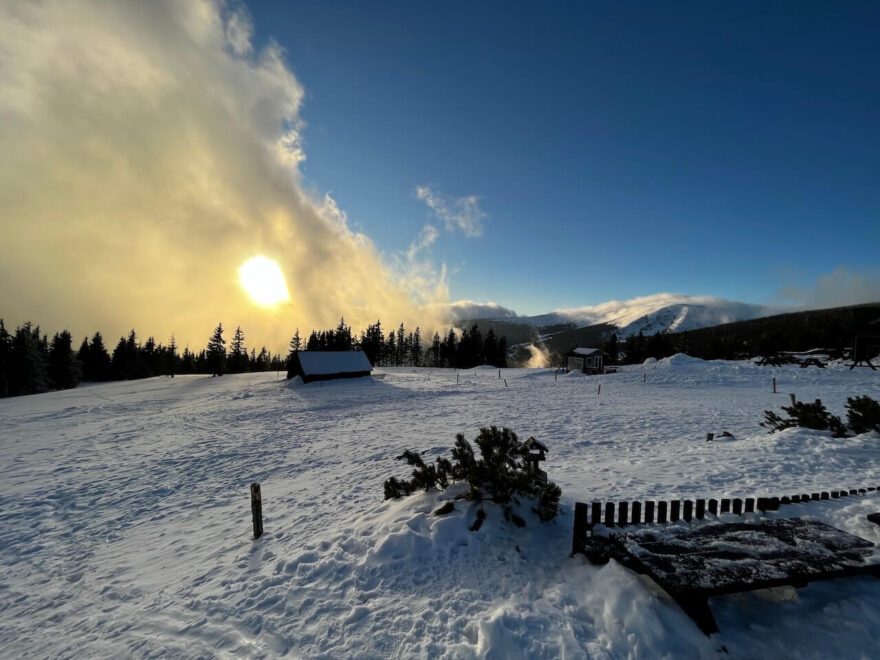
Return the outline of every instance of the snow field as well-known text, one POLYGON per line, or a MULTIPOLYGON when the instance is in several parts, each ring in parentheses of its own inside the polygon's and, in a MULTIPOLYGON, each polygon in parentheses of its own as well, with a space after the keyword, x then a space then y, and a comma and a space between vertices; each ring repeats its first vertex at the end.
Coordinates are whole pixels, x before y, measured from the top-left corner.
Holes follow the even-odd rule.
MULTIPOLYGON (((717 657, 792 657, 871 657, 880 654, 873 623, 880 617, 880 581, 865 577, 712 600, 721 631, 709 640, 651 583, 614 564, 596 568, 570 556, 572 503, 577 500, 772 495, 880 484, 880 438, 875 433, 841 440, 801 428, 770 435, 759 425, 765 410, 788 404, 790 391, 806 402, 821 397, 832 413, 843 415, 846 397, 866 394, 880 399, 880 377, 870 370, 769 368, 736 362, 708 362, 678 356, 599 377, 528 370, 498 370, 379 369, 374 378, 306 385, 276 380, 275 373, 213 378, 198 376, 85 386, 75 390, 0 401, 0 559, 0 656, 9 657, 81 656, 582 658, 717 657), (544 469, 563 489, 563 510, 558 519, 542 526, 524 502, 525 529, 515 529, 492 508, 480 532, 469 532, 476 509, 464 501, 446 518, 431 514, 455 492, 422 494, 384 503, 381 482, 390 475, 405 476, 408 468, 392 458, 406 448, 447 456, 457 431, 472 439, 481 425, 509 425, 523 438, 534 435, 551 449, 544 469), (251 538, 248 483, 262 482, 265 537, 251 538), (736 440, 705 442, 706 433, 732 432, 736 440), (771 394, 774 375, 780 394, 771 394)), ((880 544, 880 528, 865 521, 864 514, 880 510, 880 495, 783 507, 777 515, 810 515, 880 544)))

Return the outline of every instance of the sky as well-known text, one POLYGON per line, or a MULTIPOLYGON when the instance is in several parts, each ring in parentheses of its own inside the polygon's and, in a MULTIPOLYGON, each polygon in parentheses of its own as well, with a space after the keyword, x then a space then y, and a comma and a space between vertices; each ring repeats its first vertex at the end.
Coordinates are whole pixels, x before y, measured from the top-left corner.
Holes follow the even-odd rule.
POLYGON ((121 333, 132 327, 163 340, 175 332, 180 344, 205 342, 216 322, 242 326, 261 342, 281 346, 294 327, 330 327, 342 315, 357 328, 374 321, 442 326, 447 303, 465 300, 532 314, 666 292, 706 295, 753 303, 823 306, 880 300, 880 129, 879 6, 874 3, 549 3, 157 2, 0 2, 0 228, 0 314, 10 326, 27 320, 80 333, 121 333), (240 264, 259 254, 279 263, 291 300, 269 307, 257 305, 237 281, 240 264))

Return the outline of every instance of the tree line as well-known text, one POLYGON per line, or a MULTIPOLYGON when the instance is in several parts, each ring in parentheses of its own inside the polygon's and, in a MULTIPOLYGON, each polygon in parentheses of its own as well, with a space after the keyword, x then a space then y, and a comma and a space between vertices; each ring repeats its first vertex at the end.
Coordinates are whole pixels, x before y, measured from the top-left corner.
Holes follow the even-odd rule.
POLYGON ((318 351, 363 350, 373 366, 423 366, 469 368, 483 364, 507 367, 507 342, 505 338, 497 338, 491 329, 483 336, 476 325, 457 333, 451 328, 442 339, 437 332, 429 345, 424 345, 420 328, 407 332, 403 323, 385 335, 380 321, 368 326, 359 336, 354 335, 343 318, 335 329, 313 330, 305 341, 297 329, 290 342, 290 351, 287 356, 274 355, 264 346, 259 350, 246 348, 244 331, 238 326, 227 344, 222 323, 216 326, 205 348, 197 352, 185 347, 181 353, 173 336, 165 346, 150 336, 142 343, 134 330, 120 339, 111 352, 100 332, 85 338, 76 350, 70 331, 56 332, 51 338, 31 322, 23 323, 10 333, 0 318, 0 397, 16 396, 76 387, 81 381, 100 382, 146 378, 160 375, 191 374, 209 374, 220 376, 226 373, 262 372, 288 369, 291 355, 300 350, 318 351))
POLYGON ((298 329, 291 340, 289 357, 298 350, 319 351, 334 351, 363 350, 373 366, 415 366, 469 368, 485 364, 497 367, 507 367, 508 340, 503 337, 497 337, 491 328, 483 335, 476 324, 458 332, 451 328, 441 337, 436 331, 429 345, 424 343, 420 327, 408 332, 403 323, 385 334, 380 320, 367 326, 358 337, 352 334, 343 317, 335 329, 319 331, 313 330, 307 340, 303 341, 298 329))
POLYGON ((55 333, 51 339, 31 322, 25 323, 10 333, 0 318, 0 397, 16 396, 76 387, 81 381, 100 382, 137 379, 161 375, 190 374, 215 374, 278 370, 286 366, 284 357, 273 354, 264 347, 248 352, 244 345, 244 334, 240 327, 236 329, 228 354, 225 349, 222 324, 218 325, 204 350, 195 352, 186 347, 180 353, 173 336, 167 346, 159 343, 151 336, 144 342, 140 342, 134 330, 120 339, 112 351, 108 350, 102 334, 98 331, 91 337, 84 338, 78 349, 74 349, 73 336, 66 330, 55 333), (219 360, 219 350, 224 352, 219 360))

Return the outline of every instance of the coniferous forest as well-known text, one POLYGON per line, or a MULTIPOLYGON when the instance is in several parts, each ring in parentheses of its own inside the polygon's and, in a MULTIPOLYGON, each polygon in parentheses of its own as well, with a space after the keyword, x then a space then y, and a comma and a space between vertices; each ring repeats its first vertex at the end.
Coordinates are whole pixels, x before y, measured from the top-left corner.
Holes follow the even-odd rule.
POLYGON ((181 352, 173 336, 165 346, 151 336, 141 342, 135 330, 120 338, 113 349, 109 348, 100 332, 83 339, 77 349, 70 331, 57 332, 51 337, 29 321, 9 332, 0 318, 0 397, 18 396, 76 387, 81 382, 102 382, 184 374, 210 374, 216 376, 231 373, 287 371, 289 355, 299 350, 318 351, 363 350, 374 366, 427 366, 467 368, 483 364, 507 367, 507 342, 505 338, 497 338, 491 328, 484 337, 476 325, 462 331, 449 330, 442 338, 436 332, 429 344, 423 340, 420 328, 408 332, 402 323, 385 335, 380 321, 367 327, 359 336, 355 336, 342 318, 336 329, 314 330, 304 339, 296 329, 291 341, 288 355, 273 354, 265 347, 248 349, 245 332, 237 326, 229 338, 222 323, 215 327, 203 349, 195 351, 186 346, 181 352))

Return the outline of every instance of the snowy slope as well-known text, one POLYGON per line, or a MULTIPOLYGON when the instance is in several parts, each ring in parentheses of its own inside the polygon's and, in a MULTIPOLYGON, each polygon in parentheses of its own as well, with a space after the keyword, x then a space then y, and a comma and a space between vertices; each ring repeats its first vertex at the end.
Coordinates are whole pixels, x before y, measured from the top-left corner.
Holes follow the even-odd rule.
MULTIPOLYGON (((880 438, 875 433, 836 441, 824 433, 797 429, 769 436, 758 425, 765 409, 787 404, 789 391, 808 401, 820 397, 839 415, 847 396, 865 393, 880 399, 880 379, 871 370, 774 368, 676 357, 603 377, 559 376, 547 370, 476 370, 460 372, 413 369, 376 370, 379 378, 305 385, 276 382, 275 374, 161 379, 81 387, 76 390, 0 401, 0 657, 244 657, 657 658, 702 657, 846 658, 879 657, 880 581, 870 578, 838 580, 801 589, 712 599, 721 632, 709 639, 655 587, 614 563, 598 568, 570 556, 571 503, 592 498, 730 496, 800 492, 880 483, 880 438), (563 488, 563 514, 544 526, 524 509, 529 525, 517 531, 490 507, 484 528, 471 534, 474 506, 460 503, 449 518, 430 515, 449 494, 420 494, 393 502, 382 501, 382 480, 407 472, 394 458, 404 447, 445 454, 459 431, 471 437, 486 424, 505 424, 550 446, 546 471, 563 488), (248 483, 262 482, 266 534, 256 542, 251 538, 248 483), (706 432, 732 432, 736 441, 706 443, 706 432), (783 394, 770 393, 774 375, 783 394)), ((878 543, 880 528, 865 522, 866 513, 880 510, 880 495, 782 507, 778 515, 810 515, 878 543)))
POLYGON ((661 293, 625 301, 612 301, 594 306, 558 310, 549 314, 499 319, 509 323, 519 323, 533 326, 537 328, 563 324, 572 324, 577 327, 583 327, 601 324, 610 324, 619 327, 619 336, 624 337, 643 331, 646 335, 665 331, 678 332, 760 317, 780 312, 779 310, 763 306, 730 301, 720 298, 661 293))

